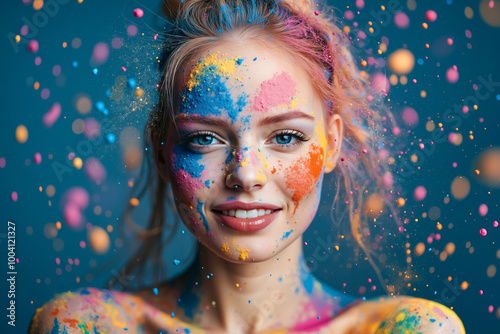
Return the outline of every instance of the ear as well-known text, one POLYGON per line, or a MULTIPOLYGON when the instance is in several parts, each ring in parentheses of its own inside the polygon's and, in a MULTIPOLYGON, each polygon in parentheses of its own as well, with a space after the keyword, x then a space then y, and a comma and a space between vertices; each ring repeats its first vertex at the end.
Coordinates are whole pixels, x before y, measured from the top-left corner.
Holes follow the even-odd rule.
POLYGON ((330 116, 326 125, 325 132, 327 139, 327 148, 325 173, 330 173, 335 169, 337 161, 340 155, 341 151, 343 136, 343 122, 339 114, 335 114, 330 116))
POLYGON ((164 182, 169 183, 168 168, 168 160, 166 155, 166 151, 165 142, 161 139, 157 130, 153 128, 150 132, 151 140, 153 148, 153 153, 158 173, 164 182))

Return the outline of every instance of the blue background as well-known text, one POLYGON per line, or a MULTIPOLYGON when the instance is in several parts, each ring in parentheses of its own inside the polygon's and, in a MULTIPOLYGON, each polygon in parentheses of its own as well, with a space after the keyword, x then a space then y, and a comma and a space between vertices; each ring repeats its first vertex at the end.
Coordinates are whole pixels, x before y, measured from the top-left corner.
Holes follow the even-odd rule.
MULTIPOLYGON (((153 69, 160 42, 152 39, 165 25, 158 1, 146 0, 140 3, 132 1, 51 1, 57 4, 57 14, 41 17, 32 7, 19 0, 3 4, 0 49, 2 78, 0 124, 0 158, 5 158, 6 166, 0 170, 0 244, 2 276, 0 288, 0 309, 4 310, 8 303, 6 282, 7 262, 6 237, 8 220, 16 222, 16 255, 18 259, 16 283, 16 328, 7 327, 5 316, 1 317, 0 333, 25 333, 34 311, 55 294, 82 286, 101 286, 112 277, 132 285, 135 278, 121 276, 119 269, 130 254, 129 236, 120 235, 121 214, 128 197, 128 180, 137 176, 137 171, 129 171, 121 163, 118 141, 110 145, 103 140, 92 142, 71 130, 72 122, 78 118, 94 117, 100 121, 111 120, 113 125, 105 131, 118 135, 123 126, 135 126, 141 135, 151 104, 135 105, 130 92, 118 103, 112 103, 105 90, 111 90, 122 66, 127 66, 127 78, 134 77, 145 90, 145 100, 154 101, 154 86, 157 74, 153 69), (73 231, 64 224, 60 204, 63 193, 72 186, 82 186, 91 194, 91 203, 85 213, 88 222, 103 227, 112 226, 110 252, 98 256, 89 248, 86 231, 73 231), (91 156, 99 158, 107 169, 108 178, 101 186, 89 181, 82 170, 70 169, 58 177, 54 162, 67 166, 67 155, 71 150, 84 160, 91 156), (124 46, 119 50, 111 48, 108 61, 99 67, 98 75, 91 74, 94 67, 90 60, 94 45, 99 42, 111 43, 112 37, 123 37, 124 46), (37 54, 28 54, 24 40, 17 44, 11 41, 26 21, 40 24, 29 36, 41 44, 37 54), (109 108, 109 116, 101 115, 94 106, 89 115, 80 115, 75 108, 76 96, 86 93, 94 103, 102 100, 109 108), (56 101, 62 105, 62 115, 51 129, 42 127, 41 117, 56 101), (61 221, 63 225, 56 238, 64 244, 62 251, 54 251, 53 240, 44 236, 44 225, 61 221), (29 129, 29 140, 22 145, 15 140, 15 128, 22 123, 29 129), (131 24, 136 24, 140 32, 134 37, 127 36, 126 29, 131 24), (144 9, 145 16, 138 20, 131 13, 136 6, 144 9), (49 198, 44 192, 48 184, 56 187, 55 197, 49 198), (43 162, 36 166, 32 160, 35 152, 41 152, 43 162), (74 49, 70 43, 76 36, 83 42, 80 48, 74 49), (50 88, 50 97, 44 101, 40 95, 42 88, 50 88), (62 73, 57 77, 52 74, 53 65, 61 65, 62 73), (16 203, 9 198, 14 190, 20 195, 16 203), (98 204, 103 212, 97 215, 92 210, 98 204), (35 56, 43 58, 41 65, 35 66, 35 56), (80 265, 69 264, 68 259, 79 259, 80 265), (40 82, 40 90, 32 89, 35 81, 40 82), (88 243, 83 250, 79 245, 81 240, 88 243), (62 274, 55 273, 61 267, 62 274)), ((492 146, 500 146, 500 87, 495 87, 490 97, 481 102, 477 111, 471 110, 458 128, 464 139, 460 146, 435 142, 434 149, 419 162, 420 170, 412 168, 407 153, 396 165, 405 172, 395 175, 409 199, 405 208, 410 223, 406 225, 410 240, 400 236, 388 242, 390 257, 395 257, 394 266, 403 268, 405 263, 405 242, 410 242, 412 251, 417 242, 425 242, 430 233, 441 233, 442 239, 426 246, 426 252, 412 262, 412 278, 407 282, 382 266, 384 276, 394 279, 401 293, 438 301, 454 309, 463 321, 468 333, 499 333, 499 320, 494 316, 500 306, 498 276, 487 278, 486 267, 500 264, 497 256, 500 228, 494 229, 491 222, 500 218, 498 190, 476 183, 471 164, 478 153, 492 146), (459 174, 471 179, 471 192, 464 201, 450 200, 450 204, 443 204, 443 199, 450 194, 450 183, 459 174), (421 216, 433 206, 440 206, 443 230, 436 231, 436 221, 421 216), (427 199, 420 203, 411 200, 411 190, 422 184, 428 189, 427 199), (456 251, 443 262, 438 255, 449 241, 456 245, 456 251), (490 209, 486 217, 478 216, 478 206, 485 202, 490 209), (481 237, 478 232, 484 226, 488 231, 487 237, 481 237), (465 280, 469 283, 468 289, 462 290, 459 285, 465 280), (467 140, 469 130, 474 132, 474 140, 467 140), (488 305, 493 305, 494 313, 488 313, 488 305), (475 248, 466 247, 467 241, 475 248)), ((364 48, 355 47, 360 58, 371 47, 376 51, 382 35, 389 39, 388 51, 382 58, 399 48, 406 47, 424 62, 407 75, 418 83, 390 87, 388 104, 399 120, 402 107, 410 106, 419 112, 420 124, 408 133, 402 151, 413 153, 412 141, 432 138, 425 126, 427 119, 442 122, 443 112, 473 93, 480 75, 499 83, 499 29, 488 25, 481 19, 476 1, 466 2, 475 11, 472 19, 465 18, 463 2, 439 1, 418 1, 416 10, 409 10, 403 1, 401 7, 410 17, 410 27, 405 30, 396 28, 391 20, 374 33, 364 48), (438 19, 426 31, 420 27, 427 9, 438 12, 438 19), (461 77, 455 85, 444 80, 446 70, 455 64, 461 77), (451 47, 444 44, 449 36, 455 41, 451 47), (472 31, 472 39, 465 36, 465 29, 472 31), (428 92, 425 99, 420 97, 420 90, 428 92)), ((366 261, 351 261, 348 249, 352 243, 347 236, 344 242, 336 237, 341 231, 329 224, 329 201, 332 190, 331 182, 324 187, 323 205, 306 236, 306 257, 313 259, 313 273, 337 289, 361 297, 373 297, 383 292, 373 270, 366 261), (326 242, 336 241, 342 251, 318 259, 317 245, 320 238, 326 242), (368 292, 360 294, 359 287, 368 287, 368 292)), ((192 236, 180 228, 175 240, 165 251, 170 277, 186 268, 193 258, 195 243, 192 236), (172 258, 181 259, 181 264, 175 268, 171 263, 172 258)), ((370 11, 380 12, 380 6, 367 4, 355 18, 363 31, 368 21, 376 21, 370 11)), ((142 201, 135 219, 145 221, 149 201, 142 201)), ((354 1, 332 2, 341 14, 348 6, 355 11, 354 1)), ((387 221, 387 231, 396 229, 387 221)), ((344 20, 351 28, 353 21, 344 20)))

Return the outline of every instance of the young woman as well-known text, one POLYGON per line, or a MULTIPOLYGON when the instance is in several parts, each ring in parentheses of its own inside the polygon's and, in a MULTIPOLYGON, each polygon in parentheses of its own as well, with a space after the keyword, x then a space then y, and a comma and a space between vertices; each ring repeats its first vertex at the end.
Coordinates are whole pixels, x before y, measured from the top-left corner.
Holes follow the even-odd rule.
POLYGON ((362 302, 329 287, 313 277, 304 260, 302 235, 315 216, 320 200, 323 178, 336 169, 343 175, 343 198, 356 240, 361 243, 362 199, 368 193, 377 193, 382 199, 392 184, 384 167, 386 160, 379 146, 383 117, 370 107, 365 82, 357 71, 338 28, 328 21, 329 16, 309 2, 237 0, 186 0, 169 4, 173 26, 167 34, 161 60, 160 101, 146 129, 151 141, 157 176, 156 198, 145 244, 126 270, 155 255, 163 227, 165 196, 171 194, 182 221, 199 241, 198 258, 186 272, 172 281, 129 293, 88 288, 59 295, 38 310, 32 321, 31 333, 238 333, 464 333, 463 325, 454 312, 439 304, 427 300, 405 297, 392 297, 362 302), (364 175, 361 183, 355 179, 364 175))

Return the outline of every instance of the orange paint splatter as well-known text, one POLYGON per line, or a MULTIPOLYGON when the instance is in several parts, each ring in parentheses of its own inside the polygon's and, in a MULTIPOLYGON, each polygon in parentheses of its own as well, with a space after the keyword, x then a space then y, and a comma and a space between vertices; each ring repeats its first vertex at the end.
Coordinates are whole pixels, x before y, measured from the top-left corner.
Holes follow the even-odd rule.
POLYGON ((77 324, 81 322, 80 321, 76 319, 69 319, 66 318, 62 320, 66 323, 72 328, 78 329, 77 324))
POLYGON ((51 311, 50 316, 55 317, 53 318, 57 317, 58 313, 59 315, 59 310, 58 308, 56 309, 52 312, 51 311))
POLYGON ((320 147, 313 144, 310 149, 309 156, 298 158, 294 164, 294 167, 289 168, 287 171, 286 181, 287 187, 293 190, 292 200, 295 202, 295 206, 293 214, 295 214, 300 202, 304 197, 312 192, 317 181, 318 181, 322 171, 324 155, 320 147), (297 168, 296 166, 305 166, 301 168, 297 168))

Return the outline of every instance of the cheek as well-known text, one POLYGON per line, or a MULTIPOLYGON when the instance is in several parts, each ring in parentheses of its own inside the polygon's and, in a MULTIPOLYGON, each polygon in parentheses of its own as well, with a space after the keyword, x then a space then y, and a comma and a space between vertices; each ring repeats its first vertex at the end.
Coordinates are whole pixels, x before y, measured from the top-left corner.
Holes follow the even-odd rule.
POLYGON ((324 158, 323 152, 319 145, 315 144, 310 144, 307 154, 297 159, 293 163, 293 165, 285 169, 285 174, 286 186, 292 191, 292 199, 295 205, 293 214, 295 214, 300 202, 311 194, 317 189, 321 190, 320 182, 321 180, 324 158))
POLYGON ((192 153, 179 145, 173 145, 167 148, 170 159, 169 163, 170 169, 170 180, 172 180, 172 185, 176 194, 184 204, 190 205, 194 204, 195 196, 197 190, 203 187, 202 177, 205 167, 201 162, 201 155, 192 153))

